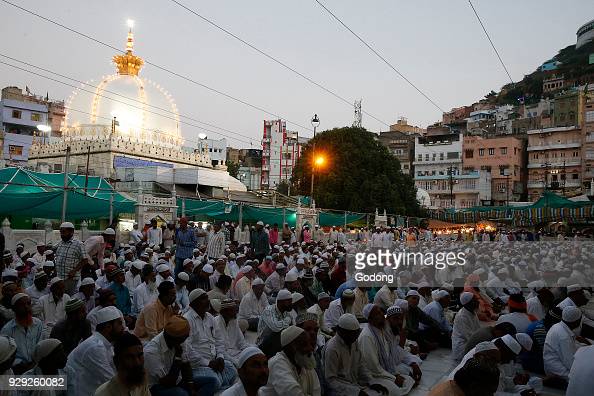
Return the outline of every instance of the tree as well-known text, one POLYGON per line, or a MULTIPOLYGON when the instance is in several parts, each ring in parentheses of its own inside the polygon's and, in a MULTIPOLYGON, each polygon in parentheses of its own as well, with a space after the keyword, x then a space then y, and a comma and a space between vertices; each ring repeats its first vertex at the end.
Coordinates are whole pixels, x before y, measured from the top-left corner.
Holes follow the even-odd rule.
POLYGON ((286 180, 283 180, 277 185, 276 190, 277 192, 284 195, 288 195, 289 193, 289 185, 286 180))
MULTIPOLYGON (((419 214, 419 206, 416 200, 416 189, 411 177, 401 173, 399 161, 383 146, 375 140, 375 135, 361 128, 346 127, 322 132, 315 137, 316 157, 324 157, 323 164, 317 167, 315 172, 314 197, 318 207, 369 213, 374 212, 376 208, 380 210, 386 209, 389 213, 413 215, 419 214)), ((302 195, 310 195, 313 139, 303 148, 302 154, 295 167, 292 180, 294 191, 302 195)))
POLYGON ((227 164, 227 170, 230 176, 237 178, 239 169, 241 165, 240 163, 236 163, 232 161, 227 161, 226 166, 227 164))

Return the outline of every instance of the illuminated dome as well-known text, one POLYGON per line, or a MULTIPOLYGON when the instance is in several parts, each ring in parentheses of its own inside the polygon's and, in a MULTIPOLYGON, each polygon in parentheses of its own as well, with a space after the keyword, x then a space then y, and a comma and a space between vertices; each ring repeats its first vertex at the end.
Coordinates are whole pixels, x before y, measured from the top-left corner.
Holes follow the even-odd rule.
POLYGON ((129 21, 130 28, 127 39, 126 52, 114 56, 112 60, 117 70, 116 74, 104 76, 98 81, 91 80, 74 91, 65 104, 67 110, 63 132, 64 137, 72 139, 85 139, 101 137, 115 137, 168 146, 181 146, 183 142, 179 127, 179 115, 177 107, 171 95, 160 85, 148 79, 139 77, 139 73, 144 63, 143 59, 133 54, 134 41, 131 21, 129 21))

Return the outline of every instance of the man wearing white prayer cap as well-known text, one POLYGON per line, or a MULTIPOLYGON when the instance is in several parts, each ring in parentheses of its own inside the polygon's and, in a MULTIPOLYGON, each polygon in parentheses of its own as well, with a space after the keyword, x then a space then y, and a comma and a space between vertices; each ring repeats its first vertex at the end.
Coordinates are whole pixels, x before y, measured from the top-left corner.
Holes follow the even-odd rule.
POLYGON ((0 335, 0 375, 14 375, 12 368, 14 362, 16 357, 17 350, 17 346, 15 340, 11 337, 4 335, 0 335))
POLYGON ((265 354, 259 348, 251 346, 243 350, 238 359, 238 372, 239 380, 234 385, 223 392, 221 396, 233 396, 259 394, 258 390, 267 384, 269 376, 268 360, 265 354))
POLYGON ((68 294, 65 293, 65 283, 63 279, 59 277, 55 277, 51 279, 49 288, 51 292, 39 298, 38 305, 40 309, 39 317, 42 321, 46 329, 47 335, 48 335, 54 325, 66 317, 65 306, 71 298, 68 294))
POLYGON ((423 308, 423 312, 438 324, 437 328, 427 325, 423 322, 419 323, 419 330, 424 333, 428 340, 434 340, 444 347, 451 347, 451 337, 452 327, 445 316, 445 308, 449 307, 450 297, 450 293, 444 290, 439 290, 434 296, 434 301, 433 301, 423 308))
POLYGON ((92 396, 100 385, 112 379, 116 372, 113 360, 113 349, 112 345, 124 331, 121 313, 115 306, 109 306, 99 310, 96 315, 97 323, 94 334, 82 342, 69 354, 65 370, 69 381, 68 388, 72 389, 73 395, 92 396))
POLYGON ((242 298, 251 291, 251 284, 256 276, 254 267, 250 265, 245 265, 239 270, 242 275, 239 279, 234 282, 232 289, 232 295, 236 300, 241 301, 242 298))
POLYGON ((167 280, 174 283, 174 279, 171 275, 171 270, 169 265, 165 264, 161 264, 157 265, 156 270, 157 274, 155 280, 157 288, 160 284, 160 283, 166 280, 167 280))
POLYGON ((369 304, 363 308, 363 313, 368 320, 367 326, 363 328, 357 342, 362 355, 363 366, 368 370, 371 377, 369 383, 375 383, 379 384, 386 389, 389 395, 404 395, 408 394, 416 382, 410 376, 400 374, 397 369, 399 363, 396 359, 394 352, 391 347, 393 339, 390 327, 386 325, 386 320, 384 316, 384 312, 379 305, 369 304))
POLYGON ((589 302, 585 295, 581 286, 577 284, 567 286, 567 297, 556 306, 563 310, 566 306, 575 306, 580 307, 585 305, 589 302))
POLYGON ((258 324, 258 337, 256 343, 263 352, 269 357, 274 356, 281 348, 280 336, 282 331, 293 324, 293 318, 290 313, 292 309, 292 293, 285 289, 281 289, 277 295, 275 304, 271 304, 263 311, 258 324))
POLYGON ((270 394, 285 395, 321 395, 321 390, 319 380, 315 370, 316 364, 315 358, 313 354, 314 348, 306 332, 301 328, 294 326, 288 326, 280 335, 282 350, 269 360, 268 365, 270 373, 268 383, 264 390, 270 394))
POLYGON ((456 361, 460 361, 464 355, 464 349, 467 341, 474 332, 480 328, 480 323, 476 311, 478 307, 478 301, 471 292, 464 292, 460 294, 460 302, 462 307, 456 314, 453 325, 452 336, 452 356, 456 361))
POLYGON ((240 303, 239 307, 238 320, 244 324, 240 323, 240 327, 242 326, 246 327, 244 322, 247 322, 247 329, 253 331, 257 331, 260 317, 268 305, 268 300, 266 294, 264 293, 265 285, 261 278, 257 277, 252 281, 252 290, 243 297, 240 303))
POLYGON ((329 329, 333 329, 337 326, 339 318, 345 313, 352 313, 352 307, 354 303, 355 299, 355 293, 353 289, 345 289, 342 294, 341 297, 330 302, 328 309, 324 313, 324 320, 325 324, 329 329))
MULTIPOLYGON (((576 342, 581 331, 582 312, 577 306, 566 306, 562 312, 562 321, 553 325, 547 333, 543 350, 543 357, 545 373, 550 376, 558 377, 563 381, 567 381, 569 377, 569 373, 574 360, 574 356, 578 348, 576 342)), ((579 337, 579 340, 585 341, 583 338, 579 337)))
POLYGON ((63 370, 67 362, 67 356, 62 343, 60 340, 53 338, 49 338, 39 342, 34 349, 33 356, 34 360, 37 364, 34 368, 24 373, 23 376, 37 376, 62 375, 64 374, 63 370))
POLYGON ((61 223, 60 230, 61 241, 53 248, 55 255, 55 267, 57 275, 65 280, 65 292, 69 295, 76 293, 76 286, 80 278, 81 270, 88 261, 88 256, 84 243, 74 237, 74 225, 69 222, 61 223))

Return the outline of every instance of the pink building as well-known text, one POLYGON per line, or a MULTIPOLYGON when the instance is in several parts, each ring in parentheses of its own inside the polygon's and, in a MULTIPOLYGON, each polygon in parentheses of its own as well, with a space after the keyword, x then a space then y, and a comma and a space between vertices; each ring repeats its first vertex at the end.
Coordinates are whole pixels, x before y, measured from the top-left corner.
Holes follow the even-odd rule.
POLYGON ((525 158, 524 141, 515 137, 484 138, 477 136, 465 136, 463 142, 463 171, 474 171, 483 170, 491 173, 491 198, 494 205, 504 205, 509 201, 519 201, 526 191, 525 186, 525 158))

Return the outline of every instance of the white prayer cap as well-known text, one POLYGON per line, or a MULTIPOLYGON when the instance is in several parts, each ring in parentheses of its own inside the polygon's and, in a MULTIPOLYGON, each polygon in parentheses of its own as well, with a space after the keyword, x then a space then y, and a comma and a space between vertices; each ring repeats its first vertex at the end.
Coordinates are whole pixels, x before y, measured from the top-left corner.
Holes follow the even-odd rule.
POLYGON ((18 277, 18 271, 15 271, 17 270, 10 268, 6 268, 2 273, 2 277, 18 277))
POLYGON ((349 330, 353 331, 361 329, 359 323, 357 319, 354 315, 349 313, 344 313, 346 314, 341 315, 338 321, 338 327, 339 327, 345 330, 349 330))
POLYGON ((444 290, 439 290, 436 294, 434 299, 437 301, 445 297, 449 297, 450 295, 448 291, 444 290))
POLYGON ((532 349, 533 341, 531 337, 528 334, 524 333, 517 333, 515 336, 516 340, 520 343, 524 350, 529 351, 532 349))
POLYGON ((24 297, 30 297, 27 294, 23 293, 18 293, 14 295, 11 300, 11 305, 14 306, 17 301, 24 297))
POLYGON ((252 281, 252 288, 253 286, 264 285, 264 281, 261 278, 257 277, 252 281))
POLYGON ((537 292, 546 287, 544 281, 540 280, 534 280, 536 281, 529 282, 527 285, 527 286, 537 292))
POLYGON ((465 305, 472 301, 473 297, 474 297, 473 293, 469 292, 464 292, 460 294, 460 301, 462 305, 465 305))
POLYGON ((291 299, 292 301, 292 294, 287 289, 283 289, 279 291, 276 298, 276 301, 288 300, 291 299))
POLYGON ((95 282, 93 278, 87 277, 82 280, 80 286, 93 285, 95 285, 95 282))
POLYGON ((420 297, 420 295, 417 290, 409 290, 406 295, 406 297, 415 296, 420 297))
POLYGON ((229 256, 230 259, 235 259, 236 257, 237 256, 233 253, 230 253, 229 256))
POLYGON ((112 262, 110 258, 104 258, 103 260, 103 264, 108 264, 112 262))
POLYGON ((244 274, 245 274, 253 270, 253 267, 249 265, 245 265, 245 266, 241 268, 240 272, 244 274))
POLYGON ((63 281, 63 279, 59 277, 55 276, 57 277, 52 278, 50 282, 50 286, 51 286, 59 282, 63 281))
POLYGON ((298 292, 294 292, 292 295, 292 302, 293 304, 303 299, 304 299, 304 295, 298 292))
POLYGON ((17 346, 15 340, 11 337, 3 335, 0 335, 0 364, 6 361, 16 352, 17 346))
POLYGON ((49 255, 54 254, 53 250, 49 249, 47 250, 43 253, 44 256, 48 256, 49 255))
POLYGON ((436 301, 438 300, 437 295, 438 294, 440 290, 438 289, 431 291, 431 294, 432 298, 435 302, 436 301))
POLYGON ((177 278, 181 279, 180 280, 188 282, 189 280, 189 276, 185 271, 184 273, 183 271, 178 273, 177 278))
POLYGON ((265 355, 258 347, 252 346, 243 350, 240 354, 238 358, 238 368, 241 368, 247 360, 254 356, 262 355, 266 356, 265 355))
POLYGON ((580 309, 574 306, 568 306, 563 309, 562 314, 562 320, 565 322, 574 322, 580 320, 582 313, 580 309))
POLYGON ((574 284, 567 286, 567 293, 571 293, 572 292, 581 290, 583 288, 578 284, 574 284))
POLYGON ((475 348, 475 353, 477 353, 492 350, 498 350, 498 349, 495 344, 491 341, 485 341, 478 343, 475 348))
POLYGON ((122 315, 118 308, 114 306, 109 306, 103 308, 98 311, 96 316, 97 320, 97 325, 115 320, 119 318, 121 318, 122 315))
POLYGON ((49 338, 40 341, 35 347, 32 357, 34 362, 38 363, 44 358, 48 356, 58 347, 63 344, 60 340, 53 338, 49 338))
POLYGON ((325 298, 329 299, 331 298, 329 294, 325 292, 320 292, 322 293, 319 293, 317 297, 318 301, 322 300, 323 299, 327 299, 325 298))
MULTIPOLYGON (((305 264, 305 262, 303 258, 299 258, 296 263, 297 264, 305 264)), ((318 260, 322 261, 319 259, 318 259, 318 260)))
POLYGON ((421 282, 417 285, 418 289, 425 288, 429 288, 430 286, 429 282, 423 281, 421 282))
POLYGON ((56 265, 51 261, 45 261, 45 264, 44 262, 43 267, 53 267, 56 265))
POLYGON ((192 259, 188 258, 187 258, 185 259, 184 259, 182 267, 183 266, 184 266, 188 264, 193 262, 192 259))
POLYGON ((166 264, 159 264, 156 269, 158 273, 161 273, 166 271, 170 271, 170 267, 166 264))
POLYGON ((291 272, 291 271, 287 273, 285 277, 285 282, 293 282, 298 280, 298 276, 296 272, 291 272))
POLYGON ((74 223, 69 222, 65 222, 60 225, 60 228, 69 228, 73 229, 75 228, 73 224, 74 223))
POLYGON ((147 254, 153 253, 153 249, 151 248, 146 248, 145 251, 147 254))
POLYGON ((38 247, 42 247, 46 246, 44 242, 39 242, 35 245, 38 247))
POLYGON ((197 248, 194 248, 193 251, 193 253, 198 253, 201 251, 197 248))
POLYGON ((302 334, 305 332, 303 329, 296 326, 289 326, 288 328, 284 329, 281 333, 281 344, 283 348, 291 343, 302 334))
POLYGON ((106 228, 104 232, 103 233, 103 234, 108 235, 114 235, 116 234, 114 230, 115 229, 110 228, 106 228))
POLYGON ((212 274, 214 271, 214 269, 212 265, 211 264, 207 264, 203 266, 202 271, 206 272, 204 273, 212 274))
POLYGON ((278 263, 276 266, 276 270, 282 269, 286 269, 286 266, 282 263, 278 263))
POLYGON ((386 316, 386 317, 390 317, 398 314, 402 314, 403 312, 403 311, 399 306, 393 305, 387 309, 386 316))
POLYGON ((400 299, 396 299, 393 305, 397 307, 398 307, 404 311, 407 311, 408 309, 408 301, 406 300, 400 299))
POLYGON ((140 260, 136 260, 132 262, 132 266, 137 269, 142 270, 142 269, 146 263, 140 260))
POLYGON ((189 295, 189 301, 190 303, 193 302, 193 301, 206 293, 203 289, 199 288, 197 288, 191 291, 189 295))
POLYGON ((508 334, 507 334, 500 338, 504 343, 513 353, 517 355, 521 352, 522 348, 522 347, 518 341, 512 336, 508 334))
POLYGON ((371 312, 375 305, 371 303, 367 303, 362 310, 362 313, 366 320, 367 319, 368 319, 371 312))
POLYGON ((264 223, 261 221, 259 221, 255 224, 262 226, 264 226, 264 223))
POLYGON ((480 275, 485 273, 485 270, 483 268, 479 268, 475 270, 474 269, 473 274, 480 275))

